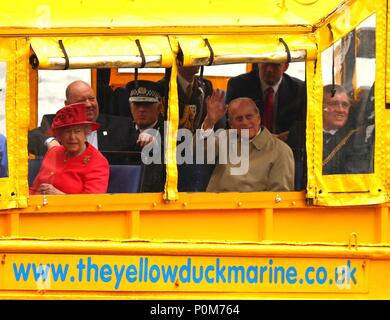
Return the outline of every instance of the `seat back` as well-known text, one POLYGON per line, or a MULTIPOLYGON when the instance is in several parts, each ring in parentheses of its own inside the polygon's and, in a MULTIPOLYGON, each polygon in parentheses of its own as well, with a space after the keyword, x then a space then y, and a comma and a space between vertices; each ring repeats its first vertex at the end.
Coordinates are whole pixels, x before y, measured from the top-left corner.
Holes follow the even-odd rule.
POLYGON ((307 174, 306 153, 305 149, 301 148, 292 148, 295 164, 295 172, 294 183, 295 185, 294 190, 296 191, 300 191, 306 189, 307 179, 307 174))
POLYGON ((110 165, 110 174, 108 186, 108 193, 135 193, 140 191, 141 184, 143 176, 143 169, 142 165, 110 165))
POLYGON ((214 164, 182 164, 178 166, 178 192, 201 192, 206 191, 206 189, 210 179, 215 166, 214 164))
POLYGON ((31 187, 40 169, 42 163, 42 159, 29 159, 28 162, 28 179, 29 187, 31 187))

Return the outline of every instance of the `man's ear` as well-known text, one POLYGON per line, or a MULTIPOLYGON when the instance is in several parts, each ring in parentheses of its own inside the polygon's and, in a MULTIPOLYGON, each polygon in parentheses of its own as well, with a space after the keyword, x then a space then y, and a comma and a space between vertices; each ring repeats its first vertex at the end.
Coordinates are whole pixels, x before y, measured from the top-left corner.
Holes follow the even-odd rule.
POLYGON ((160 101, 158 104, 158 110, 160 114, 164 114, 164 110, 163 103, 160 101))
POLYGON ((130 100, 128 104, 131 117, 134 118, 132 112, 131 107, 131 103, 130 100))
POLYGON ((283 72, 284 72, 288 69, 289 65, 290 64, 286 62, 285 64, 284 62, 283 70, 284 68, 283 72))
POLYGON ((67 100, 65 100, 64 103, 64 105, 69 105, 69 104, 67 100))

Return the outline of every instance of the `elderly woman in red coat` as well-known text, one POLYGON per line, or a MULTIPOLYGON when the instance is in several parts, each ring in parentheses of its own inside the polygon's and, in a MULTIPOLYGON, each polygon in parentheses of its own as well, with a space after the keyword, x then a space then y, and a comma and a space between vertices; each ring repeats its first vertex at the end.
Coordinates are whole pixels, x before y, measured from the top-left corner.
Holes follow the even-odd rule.
POLYGON ((64 107, 57 112, 52 124, 50 131, 62 145, 51 148, 46 154, 43 160, 41 168, 30 189, 30 194, 90 194, 103 193, 107 192, 109 176, 109 165, 107 160, 100 152, 87 142, 87 135, 99 127, 98 123, 86 120, 86 106, 82 103, 75 103, 64 107))

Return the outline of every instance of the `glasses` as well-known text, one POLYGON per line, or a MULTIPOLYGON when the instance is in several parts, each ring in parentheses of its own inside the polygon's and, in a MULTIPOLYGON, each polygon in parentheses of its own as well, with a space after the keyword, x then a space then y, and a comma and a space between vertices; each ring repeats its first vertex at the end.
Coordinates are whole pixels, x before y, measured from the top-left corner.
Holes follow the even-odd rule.
POLYGON ((327 102, 325 104, 332 109, 336 109, 339 105, 342 109, 347 109, 351 106, 349 102, 345 101, 340 101, 335 100, 327 102))

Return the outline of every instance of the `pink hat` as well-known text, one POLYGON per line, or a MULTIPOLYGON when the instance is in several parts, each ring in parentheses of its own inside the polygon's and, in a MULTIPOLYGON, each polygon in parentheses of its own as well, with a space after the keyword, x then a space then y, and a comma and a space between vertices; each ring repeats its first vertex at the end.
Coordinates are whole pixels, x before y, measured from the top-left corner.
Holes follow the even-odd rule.
POLYGON ((54 118, 50 129, 48 134, 54 134, 58 129, 66 127, 75 125, 86 124, 91 125, 91 130, 94 131, 100 127, 98 123, 91 121, 87 121, 86 110, 86 104, 82 103, 75 103, 66 106, 58 110, 54 118))

